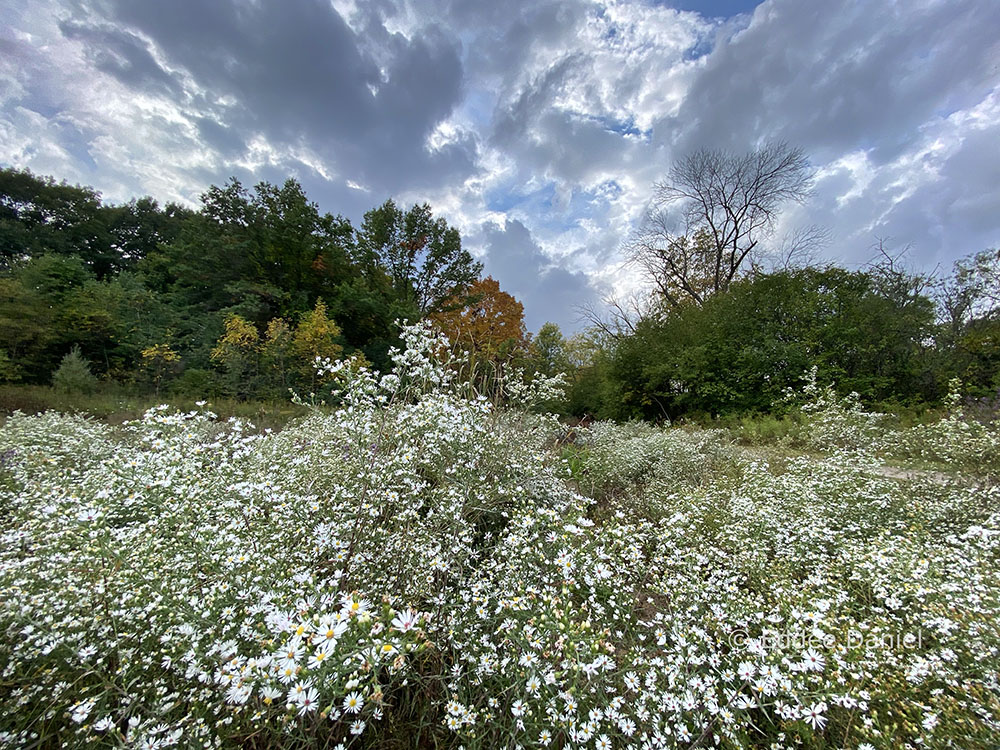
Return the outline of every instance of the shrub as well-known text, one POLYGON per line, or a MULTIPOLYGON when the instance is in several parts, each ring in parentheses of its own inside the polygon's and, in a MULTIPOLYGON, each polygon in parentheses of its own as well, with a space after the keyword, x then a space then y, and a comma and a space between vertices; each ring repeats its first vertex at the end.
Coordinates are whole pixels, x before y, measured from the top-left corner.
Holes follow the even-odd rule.
POLYGON ((220 395, 223 389, 216 374, 209 370, 193 368, 184 371, 170 383, 168 389, 171 395, 177 396, 206 397, 216 397, 220 395))
POLYGON ((797 446, 807 443, 807 433, 802 421, 794 415, 777 416, 771 415, 743 416, 733 430, 735 436, 741 443, 754 446, 777 445, 797 446))
POLYGON ((918 458, 983 474, 1000 474, 1000 423, 993 421, 981 421, 967 416, 963 403, 960 380, 952 380, 947 401, 949 409, 945 417, 934 422, 915 425, 911 428, 887 437, 886 442, 888 450, 901 457, 918 458))

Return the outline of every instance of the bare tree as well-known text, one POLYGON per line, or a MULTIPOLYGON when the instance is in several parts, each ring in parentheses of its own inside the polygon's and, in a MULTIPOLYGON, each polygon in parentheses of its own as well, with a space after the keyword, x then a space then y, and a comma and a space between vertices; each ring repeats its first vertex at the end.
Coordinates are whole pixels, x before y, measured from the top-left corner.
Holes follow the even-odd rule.
POLYGON ((765 273, 823 266, 818 256, 818 252, 829 244, 831 233, 827 228, 816 225, 811 225, 794 229, 782 236, 766 259, 751 259, 753 273, 765 273))
POLYGON ((702 149, 674 163, 667 180, 656 184, 650 210, 643 225, 630 240, 626 249, 628 259, 644 272, 669 306, 692 300, 700 305, 707 296, 726 289, 745 266, 753 263, 762 250, 761 243, 772 235, 777 217, 784 203, 804 201, 810 194, 813 174, 803 150, 778 141, 742 155, 716 150, 702 149))
POLYGON ((613 295, 603 298, 600 306, 591 302, 576 306, 577 320, 588 323, 590 328, 610 340, 619 340, 635 333, 638 322, 645 316, 648 306, 643 294, 634 294, 623 299, 613 295))
POLYGON ((929 283, 929 277, 915 271, 907 265, 907 259, 911 249, 909 244, 897 250, 890 250, 887 246, 889 238, 877 237, 872 249, 875 255, 864 267, 874 280, 880 293, 902 306, 915 300, 922 294, 929 283))
POLYGON ((953 339, 957 339, 972 321, 981 318, 989 318, 1000 314, 1000 249, 988 249, 955 261, 952 273, 947 277, 937 279, 934 285, 934 294, 942 321, 946 324, 953 339))

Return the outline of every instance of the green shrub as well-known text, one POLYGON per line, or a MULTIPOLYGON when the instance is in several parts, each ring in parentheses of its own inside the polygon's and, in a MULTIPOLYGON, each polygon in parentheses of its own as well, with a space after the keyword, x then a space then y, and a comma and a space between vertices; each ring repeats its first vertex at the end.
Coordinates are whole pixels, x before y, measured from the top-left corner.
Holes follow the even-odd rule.
POLYGON ((202 369, 190 369, 185 371, 169 384, 169 393, 174 396, 188 396, 201 398, 208 397, 216 397, 221 395, 222 387, 217 374, 211 371, 202 369))
POLYGON ((802 420, 795 415, 776 416, 772 415, 744 416, 732 429, 734 437, 742 444, 755 446, 770 445, 800 445, 805 441, 806 433, 802 420))
POLYGON ((20 368, 10 357, 6 350, 0 348, 0 383, 15 382, 19 380, 21 376, 20 368))

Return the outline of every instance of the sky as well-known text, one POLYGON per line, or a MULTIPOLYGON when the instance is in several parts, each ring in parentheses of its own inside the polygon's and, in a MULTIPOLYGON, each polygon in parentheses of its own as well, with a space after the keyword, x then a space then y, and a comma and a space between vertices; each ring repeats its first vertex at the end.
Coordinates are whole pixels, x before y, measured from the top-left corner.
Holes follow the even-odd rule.
POLYGON ((880 237, 915 270, 946 269, 958 258, 1000 244, 1000 10, 994 0, 719 0, 666 2, 601 0, 211 0, 0 0, 0 163, 94 187, 111 203, 142 195, 196 205, 203 189, 235 176, 247 185, 297 178, 321 209, 357 221, 390 196, 406 206, 424 201, 462 233, 464 244, 504 288, 523 302, 530 331, 551 320, 569 332, 582 327, 577 308, 641 288, 641 279, 622 260, 622 243, 640 225, 655 183, 665 178, 673 162, 702 147, 742 153, 776 139, 804 149, 817 173, 813 196, 783 211, 776 237, 811 224, 826 228, 829 237, 818 258, 854 268, 872 259, 880 237))

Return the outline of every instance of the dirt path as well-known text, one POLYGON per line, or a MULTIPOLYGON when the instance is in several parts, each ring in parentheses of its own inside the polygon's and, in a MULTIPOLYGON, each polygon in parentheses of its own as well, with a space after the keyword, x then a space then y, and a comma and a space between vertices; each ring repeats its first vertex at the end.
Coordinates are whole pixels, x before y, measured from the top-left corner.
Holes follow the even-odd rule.
MULTIPOLYGON (((886 464, 875 465, 865 464, 860 467, 865 471, 874 473, 883 477, 905 481, 921 481, 941 486, 956 483, 979 487, 988 482, 981 477, 965 474, 957 475, 928 469, 908 468, 886 464)), ((775 457, 766 450, 747 446, 741 446, 742 450, 770 461, 775 457)), ((823 460, 820 455, 811 455, 817 460, 823 460)))
POLYGON ((895 466, 884 465, 880 466, 865 467, 884 477, 910 481, 921 480, 942 486, 954 481, 955 478, 944 473, 930 470, 910 469, 906 469, 895 466))

